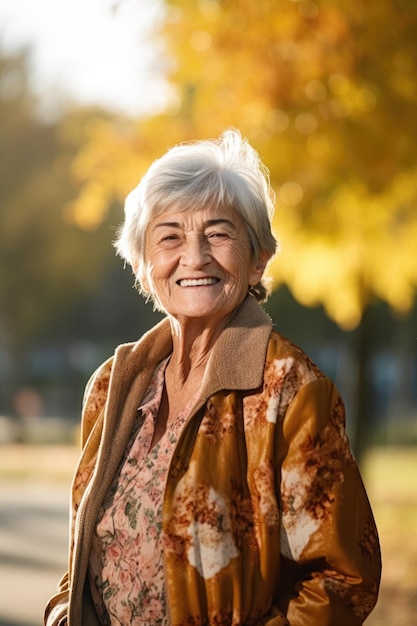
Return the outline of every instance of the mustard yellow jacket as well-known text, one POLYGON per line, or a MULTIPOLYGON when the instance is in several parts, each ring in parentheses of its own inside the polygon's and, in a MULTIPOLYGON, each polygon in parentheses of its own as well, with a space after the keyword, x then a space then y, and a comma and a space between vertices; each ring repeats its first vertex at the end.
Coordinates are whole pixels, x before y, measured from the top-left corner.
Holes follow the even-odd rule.
MULTIPOLYGON (((381 564, 377 533, 369 503, 345 433, 343 403, 332 382, 297 347, 273 330, 270 319, 250 295, 219 337, 208 364, 199 399, 177 445, 167 479, 162 530, 170 626, 236 625, 353 626, 361 625, 377 601, 381 564)), ((68 571, 45 611, 46 626, 98 626, 86 576, 91 542, 99 508, 122 459, 141 400, 157 364, 171 353, 172 343, 169 321, 165 319, 136 343, 118 346, 114 356, 100 367, 87 385, 83 409, 82 432, 83 450, 72 488, 72 527, 68 571)))

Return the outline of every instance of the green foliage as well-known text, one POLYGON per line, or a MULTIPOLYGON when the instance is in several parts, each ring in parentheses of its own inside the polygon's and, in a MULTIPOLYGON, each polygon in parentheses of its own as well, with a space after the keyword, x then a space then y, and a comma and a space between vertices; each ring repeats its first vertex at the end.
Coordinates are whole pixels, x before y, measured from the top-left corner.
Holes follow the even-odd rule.
MULTIPOLYGON (((81 298, 87 299, 101 282, 112 259, 111 244, 115 234, 106 220, 88 230, 80 229, 72 217, 71 203, 79 193, 79 183, 73 178, 70 165, 83 140, 93 112, 79 110, 66 113, 56 122, 48 124, 37 118, 35 104, 27 74, 28 59, 26 53, 8 55, 0 51, 0 201, 0 356, 3 374, 0 392, 0 411, 13 411, 13 396, 25 377, 24 366, 24 354, 31 342, 55 328, 65 317, 68 322, 69 311, 75 311, 81 298)), ((109 217, 115 226, 120 219, 120 206, 109 206, 109 217)), ((95 119, 100 114, 94 110, 95 119)))
POLYGON ((27 78, 26 55, 0 57, 0 158, 2 165, 0 176, 1 209, 0 218, 0 338, 12 349, 16 349, 53 321, 81 293, 86 291, 101 269, 104 248, 107 252, 112 235, 104 224, 92 243, 93 235, 76 227, 66 219, 67 205, 78 194, 78 188, 70 176, 70 163, 79 144, 65 134, 65 127, 74 121, 70 115, 55 124, 46 124, 35 117, 33 100, 27 78))

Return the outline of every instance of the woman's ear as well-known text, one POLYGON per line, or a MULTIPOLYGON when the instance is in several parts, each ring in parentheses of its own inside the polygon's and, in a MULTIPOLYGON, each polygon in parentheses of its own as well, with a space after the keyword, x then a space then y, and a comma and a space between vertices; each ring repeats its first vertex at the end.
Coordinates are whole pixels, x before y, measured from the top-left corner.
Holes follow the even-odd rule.
POLYGON ((250 285, 253 286, 257 285, 261 280, 265 270, 267 264, 269 260, 269 254, 264 250, 260 250, 259 254, 249 278, 250 278, 250 285))

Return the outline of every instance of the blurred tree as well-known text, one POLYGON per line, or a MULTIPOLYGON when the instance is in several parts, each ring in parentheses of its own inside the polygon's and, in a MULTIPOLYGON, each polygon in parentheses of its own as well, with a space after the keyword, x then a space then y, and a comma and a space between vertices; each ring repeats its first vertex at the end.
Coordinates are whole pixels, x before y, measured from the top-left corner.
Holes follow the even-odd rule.
POLYGON ((399 312, 410 310, 417 285, 415 246, 417 238, 416 184, 417 146, 414 137, 416 130, 417 4, 391 0, 365 6, 360 0, 338 1, 241 0, 237 2, 206 0, 191 5, 183 0, 167 1, 168 12, 164 37, 175 63, 170 75, 194 132, 199 136, 216 133, 227 125, 237 125, 256 145, 270 168, 278 202, 277 229, 283 244, 282 255, 274 269, 275 280, 288 283, 299 301, 308 305, 323 302, 331 318, 347 329, 355 328, 372 296, 386 300, 399 312))
POLYGON ((89 291, 104 271, 111 256, 109 252, 114 233, 106 221, 93 231, 78 228, 72 221, 70 201, 79 193, 79 185, 71 178, 69 165, 86 132, 91 111, 71 111, 56 122, 47 124, 36 117, 36 105, 27 76, 28 50, 8 55, 0 50, 0 158, 2 165, 0 172, 0 351, 2 370, 2 388, 0 392, 0 404, 2 409, 12 410, 13 398, 19 381, 22 377, 22 350, 41 332, 50 327, 72 307, 81 296, 89 291))
MULTIPOLYGON (((384 300, 399 314, 409 311, 413 303, 417 286, 417 267, 415 249, 417 238, 417 142, 417 118, 415 114, 417 99, 417 4, 412 0, 382 0, 375 4, 358 0, 229 0, 166 0, 165 16, 158 35, 165 49, 166 72, 174 90, 165 114, 138 122, 127 129, 98 123, 75 163, 75 170, 87 181, 75 210, 81 223, 91 215, 91 196, 101 199, 101 209, 93 219, 100 220, 105 213, 109 182, 119 198, 133 185, 152 158, 177 141, 216 135, 227 126, 237 126, 258 149, 271 172, 271 180, 277 196, 276 228, 282 243, 282 253, 272 267, 275 285, 286 283, 300 303, 310 306, 322 303, 330 317, 345 330, 358 329, 358 409, 364 424, 370 399, 364 382, 369 354, 367 312, 374 299, 384 300)), ((358 455, 362 445, 358 434, 356 445, 358 455)))

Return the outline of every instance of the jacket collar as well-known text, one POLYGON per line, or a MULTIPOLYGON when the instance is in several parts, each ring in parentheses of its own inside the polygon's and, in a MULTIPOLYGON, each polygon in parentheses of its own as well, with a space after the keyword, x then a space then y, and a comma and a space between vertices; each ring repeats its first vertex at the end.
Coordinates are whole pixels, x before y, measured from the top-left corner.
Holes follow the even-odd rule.
POLYGON ((208 362, 202 385, 202 396, 206 399, 214 393, 222 389, 241 390, 255 389, 262 384, 268 342, 271 334, 272 322, 253 296, 248 296, 236 312, 217 340, 208 362))
MULTIPOLYGON (((248 296, 232 317, 218 338, 209 358, 201 389, 201 398, 206 399, 216 392, 223 389, 248 390, 258 388, 262 382, 266 353, 272 326, 271 320, 252 296, 248 296)), ((148 382, 157 364, 172 352, 172 338, 169 320, 165 318, 134 344, 125 344, 118 347, 115 354, 114 370, 124 373, 123 378, 127 379, 142 371, 148 382)))

